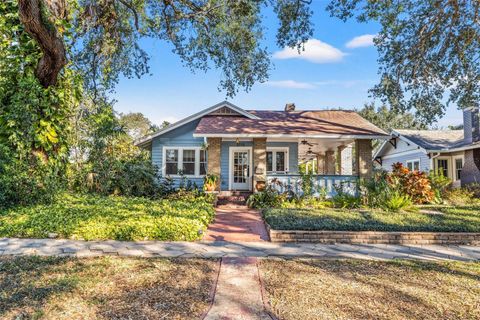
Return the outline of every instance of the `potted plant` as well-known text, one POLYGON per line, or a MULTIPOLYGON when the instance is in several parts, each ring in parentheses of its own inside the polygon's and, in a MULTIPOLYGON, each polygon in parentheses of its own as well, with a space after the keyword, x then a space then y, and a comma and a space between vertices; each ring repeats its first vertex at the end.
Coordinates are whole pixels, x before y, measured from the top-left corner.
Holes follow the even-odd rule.
POLYGON ((205 176, 204 181, 204 190, 207 192, 212 192, 216 190, 217 188, 217 184, 219 180, 219 176, 213 174, 209 174, 205 176))

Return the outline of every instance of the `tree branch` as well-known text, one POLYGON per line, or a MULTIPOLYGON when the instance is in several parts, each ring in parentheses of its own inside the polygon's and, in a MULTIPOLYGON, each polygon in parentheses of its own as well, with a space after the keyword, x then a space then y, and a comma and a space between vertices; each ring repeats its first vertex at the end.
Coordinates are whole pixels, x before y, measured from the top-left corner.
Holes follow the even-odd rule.
MULTIPOLYGON (((38 63, 36 70, 36 76, 39 80, 42 86, 46 88, 56 84, 59 72, 66 64, 66 52, 63 40, 56 30, 50 26, 48 21, 44 21, 42 14, 42 4, 41 0, 19 0, 19 16, 22 23, 25 27, 26 32, 37 42, 43 54, 38 63)), ((65 2, 61 0, 57 1, 49 0, 48 8, 53 4, 61 7, 65 2)), ((58 10, 60 12, 65 10, 58 10)))

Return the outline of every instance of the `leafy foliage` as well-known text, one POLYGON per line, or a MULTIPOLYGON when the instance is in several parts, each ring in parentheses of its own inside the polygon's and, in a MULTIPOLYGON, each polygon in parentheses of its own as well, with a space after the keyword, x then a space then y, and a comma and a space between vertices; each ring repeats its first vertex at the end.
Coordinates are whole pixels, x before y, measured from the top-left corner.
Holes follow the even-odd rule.
POLYGON ((188 196, 184 195, 183 199, 150 200, 142 198, 85 196, 64 194, 53 203, 48 205, 38 205, 27 207, 19 207, 5 211, 0 217, 0 237, 21 237, 40 238, 47 237, 49 233, 55 233, 64 238, 79 238, 88 240, 101 239, 130 240, 180 240, 193 241, 201 238, 202 234, 214 217, 214 209, 209 199, 199 196, 192 195, 188 196))
POLYGON ((0 95, 0 207, 31 203, 37 201, 48 201, 64 184, 63 178, 65 166, 68 159, 68 151, 69 119, 79 102, 81 92, 79 85, 81 80, 77 74, 68 69, 62 73, 56 86, 46 89, 41 86, 35 75, 36 64, 41 54, 39 48, 25 31, 19 20, 16 1, 3 1, 0 6, 0 95))
POLYGON ((417 171, 418 170, 411 171, 400 163, 392 164, 392 172, 387 177, 389 183, 392 189, 410 197, 413 202, 417 204, 425 203, 429 203, 433 201, 435 195, 428 176, 425 172, 417 171))
POLYGON ((380 128, 390 133, 392 129, 427 129, 427 127, 416 118, 414 114, 407 112, 400 112, 397 110, 393 110, 389 109, 386 105, 382 105, 376 108, 374 102, 369 104, 365 104, 363 108, 357 111, 359 115, 366 119, 380 128))
POLYGON ((247 205, 252 208, 259 208, 257 209, 270 208, 279 207, 286 200, 286 196, 280 194, 274 190, 271 186, 267 186, 267 188, 263 191, 255 193, 248 197, 247 201, 247 205))
POLYGON ((354 17, 361 22, 374 21, 380 23, 381 29, 374 41, 380 55, 379 61, 381 78, 380 82, 373 90, 374 95, 382 98, 384 102, 389 104, 394 112, 402 113, 412 109, 416 110, 416 117, 423 123, 430 124, 443 115, 448 103, 455 103, 461 108, 474 106, 480 97, 480 67, 478 63, 480 56, 480 26, 478 22, 479 2, 475 0, 457 1, 413 1, 409 0, 389 1, 332 0, 327 8, 331 14, 345 21, 354 17))
POLYGON ((460 207, 439 207, 434 209, 443 212, 443 214, 426 214, 419 212, 406 212, 399 214, 395 214, 380 210, 349 210, 328 208, 318 209, 268 209, 263 212, 265 221, 274 229, 279 230, 327 230, 350 231, 415 231, 419 232, 423 231, 428 232, 480 232, 480 208, 477 206, 464 206, 460 207))
POLYGON ((413 208, 413 204, 411 198, 407 195, 399 193, 401 192, 396 191, 396 192, 391 193, 387 198, 384 203, 382 203, 381 207, 387 211, 394 212, 404 211, 408 209, 412 209, 413 208))

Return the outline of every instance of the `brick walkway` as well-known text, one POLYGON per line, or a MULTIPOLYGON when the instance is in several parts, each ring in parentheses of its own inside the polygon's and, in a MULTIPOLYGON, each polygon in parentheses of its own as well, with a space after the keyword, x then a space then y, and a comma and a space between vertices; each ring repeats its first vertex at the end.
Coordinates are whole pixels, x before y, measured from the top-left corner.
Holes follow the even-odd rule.
POLYGON ((221 266, 213 305, 204 319, 207 320, 271 320, 271 317, 265 312, 263 303, 256 258, 222 258, 221 266))
POLYGON ((219 206, 216 211, 216 215, 214 223, 210 225, 206 234, 203 240, 210 241, 240 241, 247 242, 268 240, 268 234, 260 213, 256 210, 250 209, 246 206, 236 205, 227 205, 223 206, 219 206))
POLYGON ((111 255, 149 257, 197 257, 201 258, 224 257, 301 257, 324 258, 350 258, 383 260, 396 258, 430 260, 480 260, 480 246, 396 245, 359 245, 337 244, 328 245, 322 244, 295 243, 241 242, 214 241, 206 242, 171 242, 149 241, 130 242, 118 241, 88 241, 53 239, 29 239, 1 238, 0 243, 0 255, 62 255, 82 257, 89 256, 111 255))

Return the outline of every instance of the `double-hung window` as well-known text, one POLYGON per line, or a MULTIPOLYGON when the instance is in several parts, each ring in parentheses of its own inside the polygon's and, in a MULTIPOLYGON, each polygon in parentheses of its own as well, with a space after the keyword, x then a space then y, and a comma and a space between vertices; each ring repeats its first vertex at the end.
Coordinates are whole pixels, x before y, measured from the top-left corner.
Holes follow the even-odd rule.
POLYGON ((457 158, 455 158, 455 180, 460 180, 461 178, 461 173, 463 166, 463 158, 461 157, 457 158))
POLYGON ((288 172, 288 148, 267 148, 267 160, 266 162, 267 172, 280 173, 284 173, 288 172))
POLYGON ((164 147, 163 154, 164 161, 163 168, 163 176, 173 176, 181 174, 188 176, 200 176, 206 174, 207 158, 206 151, 201 149, 200 147, 164 147))
POLYGON ((448 159, 437 159, 437 167, 438 173, 443 175, 445 177, 449 177, 449 174, 448 159))
POLYGON ((407 168, 411 171, 418 171, 420 168, 420 160, 418 159, 414 160, 409 160, 405 163, 407 163, 407 168))

